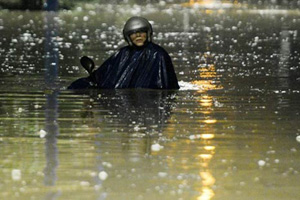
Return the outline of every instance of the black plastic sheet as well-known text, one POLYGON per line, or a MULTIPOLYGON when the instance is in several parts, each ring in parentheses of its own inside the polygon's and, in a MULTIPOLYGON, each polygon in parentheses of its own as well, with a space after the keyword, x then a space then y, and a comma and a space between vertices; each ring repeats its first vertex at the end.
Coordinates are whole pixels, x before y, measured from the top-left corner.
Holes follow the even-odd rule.
POLYGON ((70 85, 68 89, 79 89, 92 88, 92 87, 109 89, 132 88, 168 89, 178 89, 179 87, 178 82, 171 59, 167 52, 161 47, 151 42, 150 42, 142 47, 128 46, 122 48, 103 63, 91 76, 77 80, 70 85))

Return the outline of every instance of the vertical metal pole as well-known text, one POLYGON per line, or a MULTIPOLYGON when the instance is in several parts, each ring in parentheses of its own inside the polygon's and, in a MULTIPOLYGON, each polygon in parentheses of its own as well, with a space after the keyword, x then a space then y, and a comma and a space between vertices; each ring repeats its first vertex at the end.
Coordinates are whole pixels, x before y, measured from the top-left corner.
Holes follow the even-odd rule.
POLYGON ((57 11, 58 9, 58 4, 59 6, 58 0, 47 0, 46 3, 46 8, 44 8, 48 11, 57 11))

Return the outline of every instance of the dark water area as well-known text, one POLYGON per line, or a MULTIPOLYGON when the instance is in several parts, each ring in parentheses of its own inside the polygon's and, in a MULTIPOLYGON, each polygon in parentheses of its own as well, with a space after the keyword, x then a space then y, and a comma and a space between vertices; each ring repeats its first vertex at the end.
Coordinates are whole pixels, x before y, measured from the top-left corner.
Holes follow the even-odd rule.
POLYGON ((300 17, 299 10, 257 10, 232 8, 228 9, 192 7, 180 5, 153 4, 146 6, 87 5, 71 11, 62 11, 55 13, 0 10, 0 199, 120 199, 193 199, 197 200, 236 199, 282 199, 295 200, 299 198, 300 144, 300 126, 299 122, 300 102, 300 47, 299 43, 300 17), (98 66, 116 50, 125 45, 122 34, 123 23, 133 15, 142 15, 152 22, 154 30, 154 41, 164 47, 171 55, 181 87, 179 91, 137 90, 102 90, 74 91, 65 89, 74 80, 88 75, 80 65, 80 56, 87 55, 93 58, 98 66))

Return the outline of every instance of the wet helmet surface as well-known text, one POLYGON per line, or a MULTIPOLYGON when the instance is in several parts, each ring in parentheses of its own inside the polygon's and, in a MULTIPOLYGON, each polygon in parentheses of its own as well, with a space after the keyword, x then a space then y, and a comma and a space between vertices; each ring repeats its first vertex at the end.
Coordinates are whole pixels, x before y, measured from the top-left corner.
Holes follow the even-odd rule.
POLYGON ((147 34, 147 39, 148 41, 152 41, 152 36, 153 32, 152 27, 148 20, 142 17, 138 17, 137 16, 133 17, 130 17, 132 18, 128 19, 124 26, 123 30, 123 34, 124 38, 128 44, 132 46, 133 45, 130 38, 130 35, 136 32, 140 32, 139 31, 148 33, 147 34))

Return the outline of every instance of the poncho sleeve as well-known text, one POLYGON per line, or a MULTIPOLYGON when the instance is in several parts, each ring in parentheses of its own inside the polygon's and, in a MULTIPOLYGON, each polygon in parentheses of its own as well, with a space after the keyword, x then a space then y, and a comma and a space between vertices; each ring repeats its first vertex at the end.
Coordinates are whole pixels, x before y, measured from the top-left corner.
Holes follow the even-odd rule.
POLYGON ((126 60, 128 60, 128 52, 125 51, 124 48, 122 48, 107 59, 94 73, 95 79, 97 84, 99 88, 114 88, 117 80, 117 76, 115 76, 116 70, 118 70, 118 66, 123 65, 126 60))

